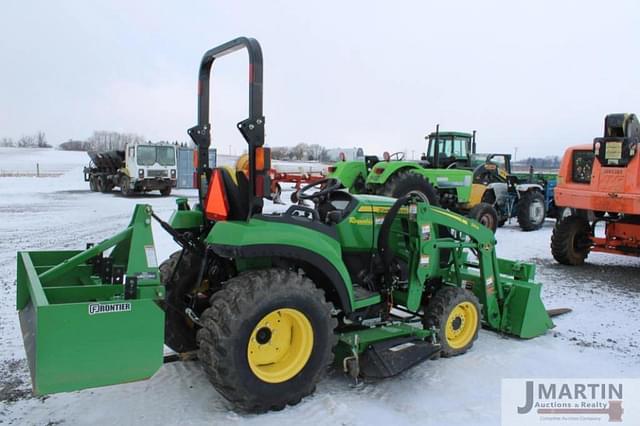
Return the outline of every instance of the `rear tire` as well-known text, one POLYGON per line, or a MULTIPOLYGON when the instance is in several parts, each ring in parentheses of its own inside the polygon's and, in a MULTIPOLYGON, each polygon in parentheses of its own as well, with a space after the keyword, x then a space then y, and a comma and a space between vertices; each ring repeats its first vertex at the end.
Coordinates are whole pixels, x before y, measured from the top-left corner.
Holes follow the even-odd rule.
POLYGON ((130 196, 133 192, 130 187, 130 178, 127 176, 123 176, 120 181, 120 187, 122 195, 126 197, 130 196))
POLYGON ((104 176, 98 175, 100 176, 96 176, 95 179, 96 190, 100 192, 106 192, 105 189, 106 180, 104 176))
POLYGON ((493 206, 487 203, 479 203, 470 210, 467 216, 479 222, 484 226, 490 229, 494 234, 499 225, 499 221, 497 212, 493 206))
POLYGON ((92 175, 89 179, 89 181, 90 191, 95 192, 99 191, 98 190, 96 184, 95 178, 92 175))
POLYGON ((193 290, 198 277, 200 258, 188 252, 184 254, 179 264, 180 251, 174 253, 160 265, 160 272, 161 282, 165 287, 165 300, 164 304, 165 316, 165 344, 177 353, 192 351, 197 349, 195 325, 186 317, 184 311, 187 307, 185 299, 186 294, 193 290))
POLYGON ((424 310, 423 325, 425 329, 435 328, 441 345, 441 356, 448 357, 463 354, 470 349, 477 338, 482 316, 479 302, 476 296, 468 290, 459 287, 445 286, 438 290, 428 302, 424 310))
POLYGON ((103 193, 108 193, 112 191, 113 186, 108 180, 105 176, 98 176, 97 181, 97 188, 103 193))
POLYGON ((173 188, 169 185, 160 190, 161 195, 164 196, 169 196, 171 193, 172 189, 173 188))
POLYGON ((546 216, 546 208, 544 196, 538 191, 526 191, 521 197, 517 205, 517 216, 520 227, 523 231, 531 231, 539 229, 543 226, 546 216))
POLYGON ((556 219, 558 222, 564 219, 569 216, 577 214, 573 208, 567 207, 557 207, 556 210, 556 219))
POLYGON ((440 206, 439 196, 437 192, 427 179, 417 173, 407 172, 399 172, 388 180, 383 189, 383 194, 395 198, 400 198, 412 191, 417 191, 422 193, 428 198, 430 205, 440 206))
POLYGON ((312 392, 333 358, 332 349, 337 342, 337 338, 333 331, 338 322, 331 316, 332 306, 325 299, 324 292, 316 287, 310 279, 293 271, 281 269, 266 269, 246 272, 227 281, 225 287, 211 296, 211 307, 205 310, 200 318, 204 327, 197 332, 197 339, 200 347, 198 355, 211 382, 219 392, 241 410, 252 412, 283 409, 287 405, 295 405, 312 392), (282 340, 278 340, 278 336, 287 336, 282 340))
POLYGON ((282 191, 281 187, 278 183, 277 185, 276 183, 275 192, 271 193, 271 199, 274 203, 278 203, 278 204, 282 203, 281 199, 281 195, 282 191))
POLYGON ((551 248, 552 254, 555 260, 562 264, 575 266, 583 264, 591 249, 591 229, 588 221, 583 217, 576 215, 571 215, 557 222, 553 230, 551 241, 551 248))

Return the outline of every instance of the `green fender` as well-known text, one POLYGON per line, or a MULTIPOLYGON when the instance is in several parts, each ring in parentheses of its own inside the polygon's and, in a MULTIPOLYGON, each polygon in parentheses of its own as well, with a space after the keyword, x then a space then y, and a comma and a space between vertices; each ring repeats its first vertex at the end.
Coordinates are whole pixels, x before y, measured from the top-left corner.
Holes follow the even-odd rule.
POLYGON ((457 169, 430 169, 422 167, 419 163, 404 161, 391 161, 389 162, 381 162, 375 165, 367 179, 367 184, 374 184, 383 185, 393 176, 402 171, 408 171, 419 174, 429 181, 437 190, 455 189, 459 203, 465 203, 469 201, 471 193, 473 173, 469 170, 457 169))
POLYGON ((416 170, 423 169, 418 163, 405 161, 381 161, 375 165, 367 177, 366 184, 378 184, 383 185, 394 175, 401 171, 408 170, 416 170))
POLYGON ((473 178, 473 174, 471 171, 460 169, 434 169, 418 168, 410 171, 419 174, 429 181, 433 186, 439 190, 455 190, 457 194, 458 203, 466 203, 470 200, 473 178))
POLYGON ((203 215, 202 211, 198 210, 177 210, 173 212, 173 213, 168 222, 173 229, 180 230, 196 229, 203 225, 203 215))
MULTIPOLYGON (((338 294, 343 310, 347 313, 352 312, 354 305, 354 298, 351 280, 347 269, 342 259, 341 248, 339 241, 326 233, 284 220, 266 220, 258 218, 253 218, 248 221, 226 221, 216 223, 204 241, 220 256, 243 260, 255 261, 273 256, 284 257, 303 261, 311 264, 324 274, 338 294)), ((316 283, 322 285, 327 283, 316 283)))
POLYGON ((176 199, 177 209, 173 211, 168 223, 176 230, 185 230, 196 229, 202 226, 204 222, 203 218, 203 214, 199 204, 196 204, 192 210, 189 206, 187 198, 181 197, 176 199))
POLYGON ((367 169, 364 160, 355 160, 353 161, 341 161, 336 163, 331 170, 333 170, 326 176, 329 178, 335 178, 339 180, 348 191, 354 193, 354 185, 359 176, 361 176, 364 182, 367 177, 367 169))

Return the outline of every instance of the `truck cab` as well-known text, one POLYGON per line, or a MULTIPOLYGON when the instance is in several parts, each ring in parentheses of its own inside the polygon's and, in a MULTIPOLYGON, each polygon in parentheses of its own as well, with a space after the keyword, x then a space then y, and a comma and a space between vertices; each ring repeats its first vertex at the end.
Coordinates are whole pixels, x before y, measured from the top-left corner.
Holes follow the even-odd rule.
POLYGON ((125 150, 125 160, 124 167, 120 170, 123 176, 120 180, 122 192, 126 194, 130 191, 135 192, 145 192, 155 190, 159 190, 164 195, 169 195, 172 188, 176 186, 177 172, 176 151, 175 146, 167 143, 141 143, 128 145, 125 150), (123 178, 128 176, 128 180, 123 178))
POLYGON ((119 187, 123 195, 127 196, 137 193, 159 190, 163 196, 168 196, 177 183, 177 166, 175 146, 168 143, 154 143, 128 143, 123 150, 96 152, 88 152, 91 162, 88 167, 84 167, 84 180, 89 182, 91 191, 107 193, 112 191, 113 187, 119 187))

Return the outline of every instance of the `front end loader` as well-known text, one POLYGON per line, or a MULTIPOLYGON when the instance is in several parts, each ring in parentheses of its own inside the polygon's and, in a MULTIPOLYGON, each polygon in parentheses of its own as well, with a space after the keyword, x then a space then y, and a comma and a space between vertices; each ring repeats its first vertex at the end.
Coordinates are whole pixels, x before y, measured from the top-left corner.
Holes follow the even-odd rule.
POLYGON ((131 228, 112 239, 80 252, 20 252, 18 258, 18 305, 36 394, 78 389, 147 378, 161 366, 163 328, 165 344, 177 352, 195 352, 214 388, 242 411, 261 412, 296 404, 313 391, 332 362, 356 379, 391 377, 427 359, 460 355, 471 349, 481 327, 524 339, 543 335, 553 324, 541 300, 534 265, 497 258, 493 233, 476 221, 431 205, 427 196, 417 190, 397 199, 382 196, 349 194, 337 179, 327 178, 301 188, 298 195, 304 204, 292 205, 283 213, 263 214, 263 198, 269 196, 270 150, 264 146, 264 117, 262 111, 262 52, 256 39, 238 38, 206 52, 199 67, 198 124, 188 131, 198 148, 198 202, 191 207, 186 199, 177 199, 178 207, 168 222, 159 219, 149 207, 137 206, 131 228), (249 56, 249 117, 236 125, 248 143, 249 171, 208 167, 208 155, 211 139, 209 119, 210 75, 214 60, 244 48, 249 56), (157 267, 149 230, 150 220, 157 220, 182 248, 157 267))

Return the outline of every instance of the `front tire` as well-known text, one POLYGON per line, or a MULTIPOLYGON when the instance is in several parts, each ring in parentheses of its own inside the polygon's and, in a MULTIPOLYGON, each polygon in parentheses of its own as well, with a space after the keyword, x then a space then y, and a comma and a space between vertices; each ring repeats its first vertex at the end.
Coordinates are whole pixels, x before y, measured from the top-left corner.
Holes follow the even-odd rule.
POLYGON ((423 326, 427 329, 435 328, 441 345, 441 356, 448 357, 462 354, 468 351, 472 346, 477 337, 481 321, 481 311, 479 302, 476 296, 468 290, 459 287, 445 286, 436 292, 426 305, 423 320, 423 326))
POLYGON ((531 231, 539 229, 543 226, 546 216, 546 208, 544 196, 538 191, 526 191, 518 201, 517 210, 517 216, 520 227, 523 231, 531 231))
POLYGON ((167 185, 167 186, 161 189, 160 192, 162 196, 168 196, 171 194, 172 188, 170 185, 167 185))
POLYGON ((426 178, 416 173, 406 172, 400 172, 396 175, 391 177, 384 186, 383 194, 395 198, 400 198, 408 194, 409 192, 416 191, 423 193, 427 198, 431 205, 439 206, 440 205, 438 193, 426 178))
POLYGON ((126 197, 130 196, 133 192, 131 188, 130 187, 130 178, 127 176, 123 176, 120 181, 120 187, 122 195, 126 197))
POLYGON ((310 279, 296 272, 282 269, 266 269, 246 272, 227 281, 225 287, 211 296, 211 307, 205 310, 201 317, 203 328, 198 331, 197 338, 200 347, 198 355, 211 382, 219 392, 241 410, 252 412, 283 409, 287 405, 295 405, 312 392, 333 358, 332 349, 338 340, 333 331, 338 322, 331 316, 332 307, 325 299, 324 292, 316 287, 310 279))
POLYGON ((479 203, 470 210, 467 216, 479 222, 484 226, 490 229, 494 234, 499 224, 498 216, 497 212, 493 206, 487 203, 479 203))
POLYGON ((591 249, 591 229, 588 221, 584 218, 578 215, 571 215, 557 222, 553 230, 551 241, 551 248, 552 254, 555 260, 562 264, 575 266, 582 265, 587 257, 591 249))

